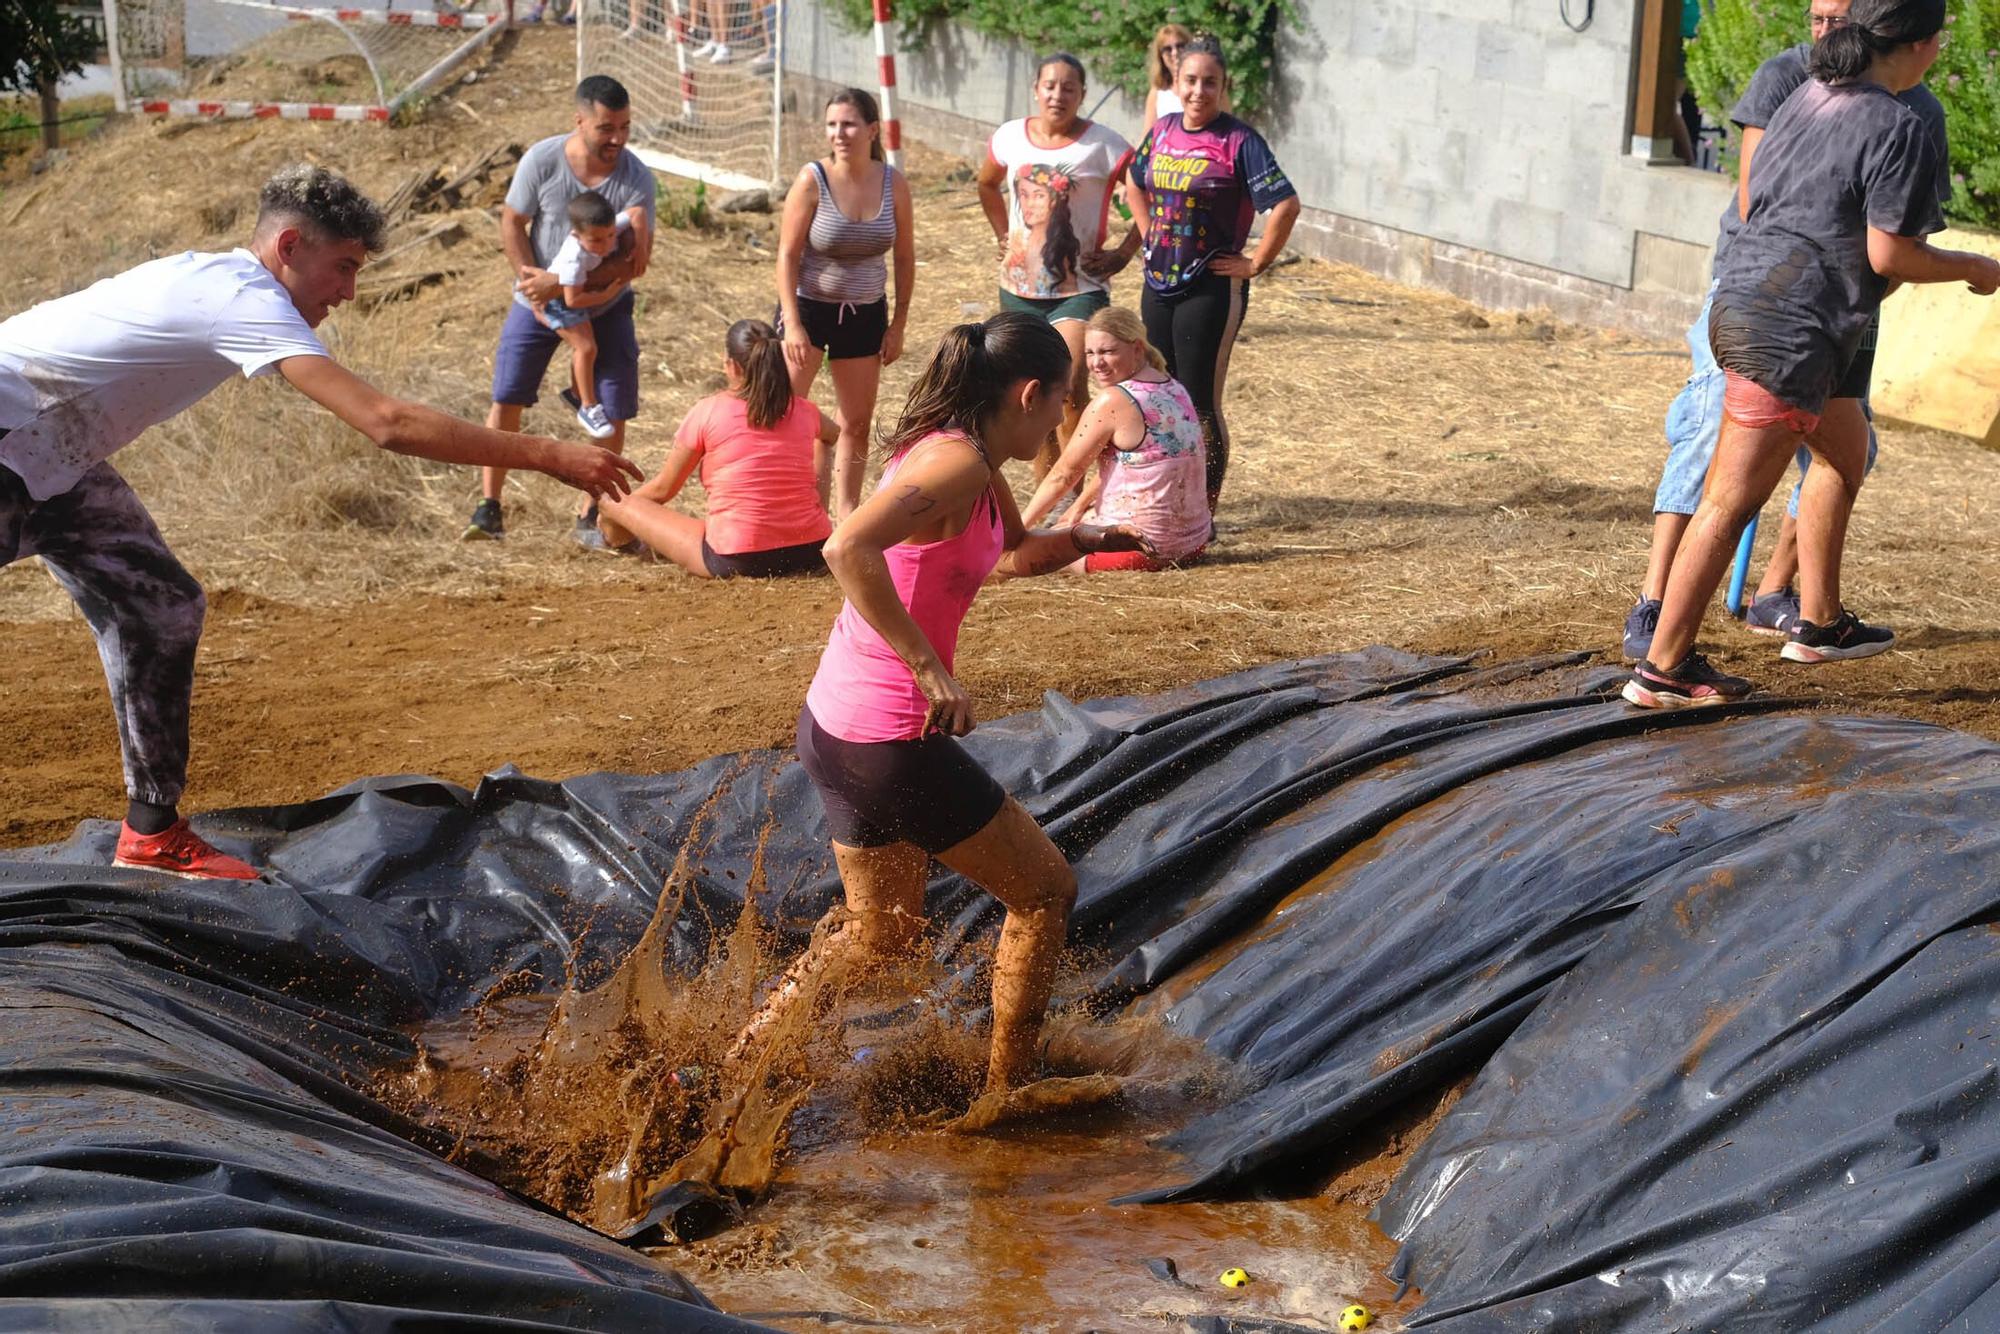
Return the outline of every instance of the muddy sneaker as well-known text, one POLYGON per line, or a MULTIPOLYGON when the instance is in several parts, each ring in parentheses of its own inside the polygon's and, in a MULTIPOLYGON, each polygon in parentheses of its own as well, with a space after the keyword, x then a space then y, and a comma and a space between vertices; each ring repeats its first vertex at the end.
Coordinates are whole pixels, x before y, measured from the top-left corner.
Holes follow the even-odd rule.
POLYGON ((127 824, 122 824, 113 863, 122 867, 157 870, 188 878, 256 880, 261 873, 242 860, 221 853, 192 831, 184 817, 159 834, 143 835, 127 824))
POLYGON ((1795 618, 1790 627, 1787 642, 1780 651, 1782 658, 1798 663, 1810 664, 1857 659, 1879 654, 1892 646, 1895 638, 1894 632, 1886 627, 1871 626, 1863 622, 1850 611, 1844 610, 1834 621, 1822 628, 1801 617, 1795 618))
POLYGON ((1622 653, 1625 661, 1637 663, 1647 658, 1658 623, 1662 604, 1659 600, 1641 597, 1630 611, 1625 622, 1622 641, 1622 653))
POLYGON ((590 436, 595 439, 605 439, 615 434, 616 429, 602 404, 591 404, 577 409, 576 418, 590 436))
POLYGON ((1641 660, 1621 692, 1626 701, 1640 708, 1665 710, 1718 705, 1748 694, 1753 688, 1753 683, 1745 678, 1730 676, 1717 670, 1700 653, 1691 653, 1679 664, 1668 672, 1657 668, 1648 660, 1641 660))
POLYGON ((1800 600, 1798 593, 1789 586, 1777 592, 1755 596, 1744 612, 1744 621, 1747 628, 1757 634, 1782 637, 1788 634, 1799 613, 1800 600))
POLYGON ((481 500, 475 508, 460 540, 469 541, 502 540, 505 536, 501 506, 499 500, 489 498, 481 500))

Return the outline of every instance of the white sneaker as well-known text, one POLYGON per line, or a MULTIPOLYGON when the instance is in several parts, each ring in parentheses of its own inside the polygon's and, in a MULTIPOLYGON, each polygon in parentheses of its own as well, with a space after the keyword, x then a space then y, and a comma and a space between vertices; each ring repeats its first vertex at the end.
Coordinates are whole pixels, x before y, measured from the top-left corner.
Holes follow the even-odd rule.
POLYGON ((753 60, 748 67, 751 72, 760 74, 773 72, 775 65, 775 55, 768 49, 753 60))
POLYGON ((605 439, 615 434, 615 425, 609 418, 602 404, 590 404, 579 409, 576 414, 577 420, 593 439, 605 439))
POLYGON ((716 48, 717 44, 712 41, 706 41, 688 51, 691 59, 701 59, 710 55, 716 48))
POLYGON ((723 43, 717 43, 709 57, 711 63, 719 65, 729 63, 733 58, 729 47, 723 43))

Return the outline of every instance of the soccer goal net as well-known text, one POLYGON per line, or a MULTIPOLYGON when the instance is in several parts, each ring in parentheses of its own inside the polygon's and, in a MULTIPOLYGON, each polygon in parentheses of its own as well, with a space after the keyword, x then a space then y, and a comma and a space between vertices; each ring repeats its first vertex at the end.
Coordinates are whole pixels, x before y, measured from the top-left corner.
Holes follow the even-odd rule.
POLYGON ((383 121, 444 81, 458 65, 501 33, 508 19, 505 0, 463 10, 446 0, 386 0, 355 8, 267 3, 260 0, 110 0, 107 13, 107 40, 127 104, 152 114, 383 121))
POLYGON ((578 77, 604 73, 624 84, 633 99, 632 149, 651 167, 732 191, 769 186, 783 180, 781 131, 785 92, 783 6, 758 0, 582 0, 577 13, 578 77))

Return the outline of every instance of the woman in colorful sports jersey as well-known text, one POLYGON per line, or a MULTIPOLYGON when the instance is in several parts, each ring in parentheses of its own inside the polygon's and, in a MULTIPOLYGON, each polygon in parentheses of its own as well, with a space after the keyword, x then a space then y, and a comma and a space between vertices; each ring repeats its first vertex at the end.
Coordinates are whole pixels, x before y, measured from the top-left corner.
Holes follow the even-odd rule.
POLYGON ((697 576, 716 578, 824 573, 821 545, 832 530, 823 504, 838 428, 808 400, 794 393, 780 336, 771 325, 759 320, 738 320, 726 334, 723 366, 728 388, 701 400, 686 416, 659 471, 623 501, 600 499, 599 527, 612 547, 623 549, 632 537, 697 576), (707 503, 705 520, 666 508, 698 467, 707 503))
POLYGON ((1125 186, 1128 200, 1144 231, 1146 285, 1141 306, 1149 341, 1164 354, 1168 372, 1186 387, 1201 417, 1207 460, 1207 489, 1211 511, 1219 497, 1229 457, 1229 435, 1221 408, 1232 347, 1247 305, 1249 280, 1264 272, 1283 250, 1299 211, 1298 196, 1260 134, 1221 108, 1227 74, 1219 44, 1206 36, 1193 38, 1181 52, 1176 85, 1184 110, 1161 118, 1149 131, 1135 155, 1125 186), (1254 255, 1241 254, 1256 212, 1271 214, 1254 255))
POLYGON ((1184 565, 1198 559, 1209 538, 1210 522, 1201 431, 1195 408, 1185 388, 1166 374, 1162 356, 1147 342, 1142 320, 1131 310, 1112 306, 1093 315, 1086 332, 1086 356, 1092 381, 1104 390, 1085 411, 1073 437, 1023 513, 1023 524, 1034 526, 1073 488, 1085 488, 1062 522, 1127 523, 1149 538, 1155 551, 1092 554, 1071 565, 1071 570, 1160 570, 1184 565))
POLYGON ((1093 552, 1145 549, 1145 540, 1132 529, 1088 526, 1031 534, 1022 525, 1001 465, 1031 458, 1061 416, 1069 378, 1069 352, 1040 317, 1010 312, 945 333, 886 442, 890 455, 875 493, 838 527, 824 549, 827 563, 847 595, 799 719, 799 758, 822 796, 847 903, 837 926, 823 933, 788 971, 735 1043, 728 1061, 739 1065, 798 1000, 905 955, 921 934, 929 863, 933 857, 993 894, 1007 909, 993 969, 993 1027, 987 1089, 1004 1090, 1028 1079, 1077 883, 1063 855, 1027 812, 956 741, 975 724, 973 701, 953 675, 958 628, 983 583, 995 569, 1018 575, 1052 573, 1093 552))
POLYGON ((1085 71, 1076 57, 1059 51, 1040 62, 1035 87, 1036 115, 1005 123, 995 131, 976 180, 981 202, 1000 249, 1000 306, 1041 315, 1061 333, 1073 356, 1072 392, 1059 434, 1036 459, 1035 476, 1042 476, 1068 437, 1087 397, 1082 343, 1085 321, 1109 303, 1108 280, 1127 265, 1140 244, 1137 227, 1128 227, 1116 248, 1105 250, 1113 193, 1133 154, 1129 144, 1112 129, 1077 115, 1085 93, 1085 71))

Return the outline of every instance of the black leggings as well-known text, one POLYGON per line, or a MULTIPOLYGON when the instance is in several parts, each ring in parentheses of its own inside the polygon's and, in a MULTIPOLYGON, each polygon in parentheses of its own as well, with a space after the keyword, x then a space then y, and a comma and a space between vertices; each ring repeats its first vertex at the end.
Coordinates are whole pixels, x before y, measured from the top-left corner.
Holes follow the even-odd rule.
POLYGON ((1164 297, 1147 285, 1142 294, 1141 311, 1149 342, 1163 354, 1169 374, 1186 388, 1200 421, 1206 453, 1207 488, 1211 509, 1220 493, 1229 458, 1229 436, 1221 409, 1217 367, 1228 356, 1247 308, 1249 289, 1244 281, 1206 272, 1180 291, 1164 297))

